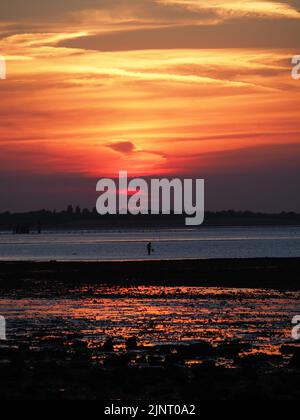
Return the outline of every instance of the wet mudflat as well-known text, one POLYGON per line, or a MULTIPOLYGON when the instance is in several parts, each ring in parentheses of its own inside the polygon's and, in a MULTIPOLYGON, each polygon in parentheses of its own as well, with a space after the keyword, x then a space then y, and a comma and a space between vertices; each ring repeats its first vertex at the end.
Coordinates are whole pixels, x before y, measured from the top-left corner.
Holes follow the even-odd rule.
POLYGON ((291 319, 299 313, 300 292, 296 291, 280 291, 268 289, 243 289, 212 287, 114 286, 110 285, 82 284, 54 293, 54 285, 41 283, 29 297, 27 292, 22 296, 19 289, 3 290, 0 302, 0 314, 7 318, 7 341, 0 342, 0 386, 2 398, 11 399, 147 399, 299 399, 300 359, 300 343, 291 338, 291 319))

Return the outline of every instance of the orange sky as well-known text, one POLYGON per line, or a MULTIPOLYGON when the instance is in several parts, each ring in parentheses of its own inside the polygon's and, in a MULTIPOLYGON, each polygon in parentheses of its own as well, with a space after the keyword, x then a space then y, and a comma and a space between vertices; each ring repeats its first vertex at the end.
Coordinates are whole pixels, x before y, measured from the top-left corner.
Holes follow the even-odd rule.
MULTIPOLYGON (((275 2, 271 1, 157 0, 121 0, 27 1, 11 0, 8 4, 0 6, 0 52, 7 60, 7 80, 0 82, 2 98, 0 105, 0 177, 16 180, 16 175, 26 178, 73 175, 94 180, 103 176, 114 176, 120 170, 127 170, 133 175, 168 174, 178 176, 189 174, 204 176, 267 172, 296 169, 300 161, 300 83, 291 79, 291 60, 293 55, 300 54, 300 9, 295 1, 275 2)), ((6 209, 13 201, 0 181, 1 196, 8 197, 6 209)), ((299 200, 290 193, 288 208, 298 207, 299 200)))

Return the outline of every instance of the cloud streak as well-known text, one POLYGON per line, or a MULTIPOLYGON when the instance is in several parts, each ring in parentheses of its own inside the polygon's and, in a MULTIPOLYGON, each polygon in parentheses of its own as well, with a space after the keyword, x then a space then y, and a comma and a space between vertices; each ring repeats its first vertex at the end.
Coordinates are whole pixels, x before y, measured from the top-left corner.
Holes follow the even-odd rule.
POLYGON ((236 0, 223 1, 207 0, 157 0, 158 3, 171 6, 181 6, 189 10, 202 12, 203 11, 210 11, 215 12, 218 16, 229 19, 236 17, 260 17, 277 18, 300 19, 300 12, 295 8, 293 6, 286 3, 271 1, 264 1, 248 0, 244 1, 236 0))

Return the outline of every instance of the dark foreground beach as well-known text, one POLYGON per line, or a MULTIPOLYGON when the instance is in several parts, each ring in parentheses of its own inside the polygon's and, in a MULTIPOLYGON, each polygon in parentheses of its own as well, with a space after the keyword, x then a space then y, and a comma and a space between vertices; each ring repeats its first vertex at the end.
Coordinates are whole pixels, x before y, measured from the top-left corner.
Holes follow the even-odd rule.
POLYGON ((45 262, 0 262, 0 291, 7 291, 20 286, 20 294, 34 292, 37 286, 56 284, 54 290, 60 293, 64 288, 77 283, 86 283, 136 285, 140 284, 155 285, 212 286, 246 288, 274 288, 283 290, 293 289, 300 290, 300 258, 259 258, 257 259, 246 259, 170 260, 164 260, 80 262, 59 262, 55 261, 45 262), (62 289, 57 288, 58 283, 62 289))
POLYGON ((292 317, 299 313, 300 283, 300 259, 141 261, 129 262, 69 263, 65 262, 33 263, 8 262, 0 263, 0 314, 7 319, 7 341, 0 341, 0 393, 2 399, 43 399, 156 400, 186 400, 244 399, 248 400, 267 399, 298 400, 300 396, 300 342, 291 338, 292 317))

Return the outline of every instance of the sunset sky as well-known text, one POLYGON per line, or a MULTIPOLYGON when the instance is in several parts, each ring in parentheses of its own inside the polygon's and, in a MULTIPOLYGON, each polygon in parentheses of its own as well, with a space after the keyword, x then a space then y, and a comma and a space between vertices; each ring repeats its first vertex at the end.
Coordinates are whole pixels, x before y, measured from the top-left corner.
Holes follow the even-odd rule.
POLYGON ((42 208, 61 209, 70 203, 93 208, 96 201, 96 180, 105 176, 115 177, 119 170, 128 170, 132 176, 195 176, 206 179, 207 210, 225 209, 273 211, 300 211, 300 82, 291 78, 292 57, 300 54, 300 1, 178 0, 9 0, 0 3, 0 54, 7 59, 7 80, 0 80, 0 210, 29 210, 42 208))

